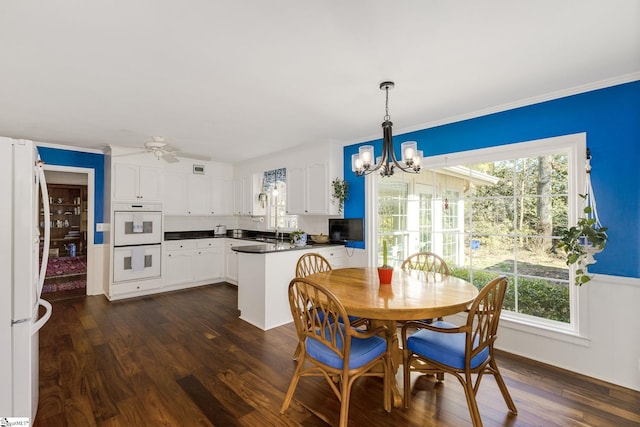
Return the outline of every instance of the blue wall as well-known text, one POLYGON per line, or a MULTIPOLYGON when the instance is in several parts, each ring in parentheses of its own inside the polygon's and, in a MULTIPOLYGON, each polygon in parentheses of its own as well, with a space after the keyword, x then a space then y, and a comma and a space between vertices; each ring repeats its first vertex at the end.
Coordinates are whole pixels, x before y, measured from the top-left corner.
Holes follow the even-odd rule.
MULTIPOLYGON (((597 256, 598 263, 590 267, 590 272, 640 278, 640 81, 619 85, 454 123, 394 136, 399 157, 399 143, 414 139, 426 156, 445 154, 583 132, 587 133, 587 145, 591 151, 592 183, 598 202, 598 211, 601 222, 609 228, 609 239, 606 249, 597 256)), ((377 154, 381 149, 381 139, 344 147, 344 175, 349 184, 349 199, 345 204, 345 217, 364 216, 364 178, 356 176, 351 170, 351 156, 358 151, 358 146, 366 143, 374 145, 377 154)))
MULTIPOLYGON (((52 165, 66 166, 88 168, 94 169, 94 219, 95 223, 102 223, 104 211, 104 155, 100 154, 82 152, 44 147, 38 147, 38 151, 42 160, 47 164, 52 165)), ((103 232, 95 232, 95 224, 93 225, 94 237, 94 244, 103 244, 103 232)))

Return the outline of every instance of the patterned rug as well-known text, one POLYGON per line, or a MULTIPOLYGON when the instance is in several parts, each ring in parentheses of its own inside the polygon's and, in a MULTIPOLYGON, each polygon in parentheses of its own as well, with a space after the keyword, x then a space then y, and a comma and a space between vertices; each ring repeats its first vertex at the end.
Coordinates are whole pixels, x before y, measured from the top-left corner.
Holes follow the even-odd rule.
POLYGON ((86 288, 86 280, 77 280, 59 283, 44 283, 42 294, 62 291, 67 291, 77 289, 86 288))
POLYGON ((86 263, 86 256, 78 256, 76 257, 63 257, 49 258, 46 275, 47 278, 74 274, 81 274, 86 273, 87 268, 86 263))
POLYGON ((86 274, 87 270, 86 261, 86 256, 78 256, 76 257, 61 257, 49 258, 47 266, 47 271, 45 281, 42 292, 44 294, 86 288, 86 274))

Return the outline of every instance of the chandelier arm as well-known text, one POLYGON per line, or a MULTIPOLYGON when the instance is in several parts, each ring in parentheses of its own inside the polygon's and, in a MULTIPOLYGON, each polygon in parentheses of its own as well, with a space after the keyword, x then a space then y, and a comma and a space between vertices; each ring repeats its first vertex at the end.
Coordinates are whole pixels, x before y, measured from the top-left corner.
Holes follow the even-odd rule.
POLYGON ((383 145, 383 151, 381 156, 381 160, 379 163, 375 164, 375 167, 363 170, 361 174, 359 175, 367 175, 374 172, 378 170, 387 162, 388 162, 388 158, 387 153, 385 149, 384 142, 383 145))
MULTIPOLYGON (((371 156, 374 158, 372 162, 375 166, 371 168, 369 162, 367 168, 356 166, 355 174, 359 176, 367 175, 376 171, 380 170, 380 174, 384 177, 393 175, 395 167, 399 169, 403 172, 416 174, 420 173, 420 162, 412 159, 407 160, 405 167, 396 157, 393 147, 392 122, 390 121, 389 108, 389 90, 395 86, 394 82, 386 81, 379 84, 380 89, 385 91, 385 111, 384 122, 382 123, 383 133, 383 144, 381 157, 379 162, 375 162, 375 157, 372 149, 371 156)), ((355 157, 357 161, 360 157, 355 157)), ((420 154, 420 158, 423 156, 420 154)))
POLYGON ((420 173, 420 169, 416 170, 414 166, 411 165, 403 166, 401 164, 396 158, 394 153, 391 154, 393 155, 392 160, 396 167, 397 167, 404 172, 409 173, 413 173, 417 174, 420 173))

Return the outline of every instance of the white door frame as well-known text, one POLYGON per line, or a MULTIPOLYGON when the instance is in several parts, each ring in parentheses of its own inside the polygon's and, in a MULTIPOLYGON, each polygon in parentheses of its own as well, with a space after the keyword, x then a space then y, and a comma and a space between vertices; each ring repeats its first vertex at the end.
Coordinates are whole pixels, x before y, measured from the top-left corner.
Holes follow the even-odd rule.
POLYGON ((87 287, 86 289, 87 295, 97 295, 103 293, 101 281, 95 279, 95 271, 96 267, 95 260, 94 229, 94 217, 95 181, 94 183, 95 171, 93 168, 88 168, 57 165, 50 165, 45 163, 44 168, 45 171, 52 171, 70 173, 87 174, 87 287))

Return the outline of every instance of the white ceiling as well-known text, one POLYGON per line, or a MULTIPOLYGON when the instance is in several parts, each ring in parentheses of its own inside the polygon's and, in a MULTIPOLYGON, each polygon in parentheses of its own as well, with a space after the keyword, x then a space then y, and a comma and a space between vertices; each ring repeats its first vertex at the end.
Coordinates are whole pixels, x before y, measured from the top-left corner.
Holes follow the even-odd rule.
POLYGON ((394 80, 397 86, 390 93, 390 113, 395 133, 458 116, 640 72, 640 2, 636 0, 547 0, 525 1, 501 0, 430 0, 400 1, 358 0, 187 0, 123 0, 101 1, 71 0, 7 0, 0 2, 0 135, 89 148, 101 148, 108 144, 140 146, 157 134, 184 151, 211 155, 214 159, 233 163, 298 145, 332 142, 352 143, 381 137, 380 125, 384 115, 384 94, 377 86, 383 80, 394 80))

